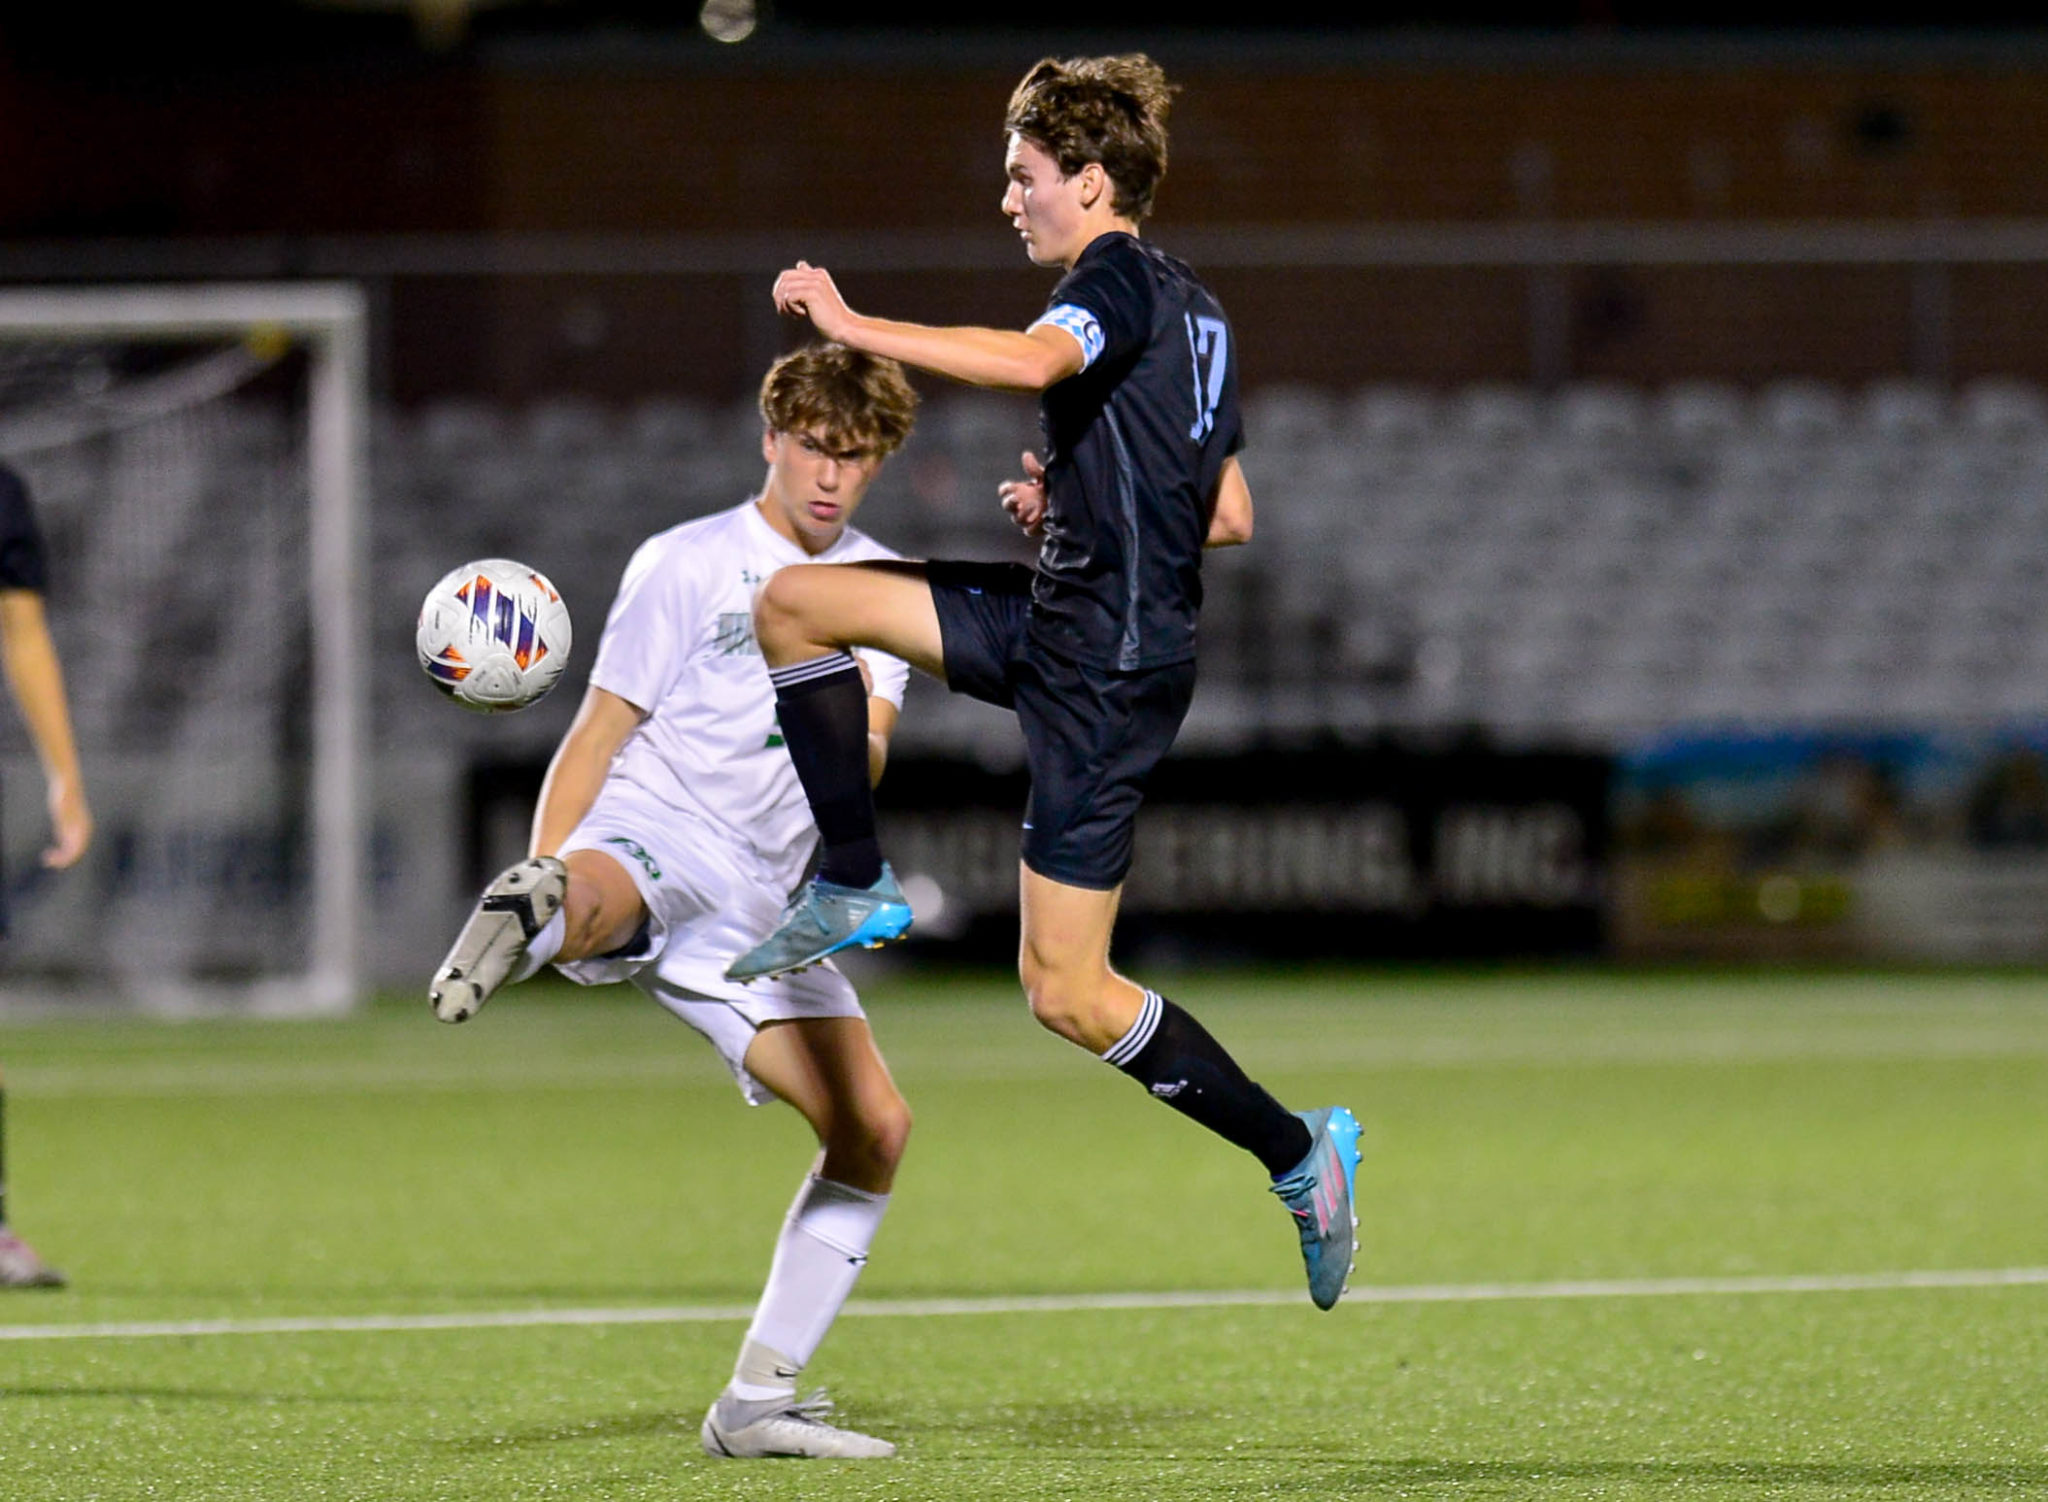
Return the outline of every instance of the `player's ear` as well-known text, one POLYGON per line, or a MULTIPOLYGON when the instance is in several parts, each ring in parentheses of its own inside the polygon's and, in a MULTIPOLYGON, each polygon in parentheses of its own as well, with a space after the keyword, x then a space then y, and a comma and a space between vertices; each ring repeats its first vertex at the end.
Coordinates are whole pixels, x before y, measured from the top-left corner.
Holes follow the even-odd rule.
POLYGON ((1083 166, 1079 174, 1079 199, 1083 209, 1093 209, 1110 187, 1107 175, 1100 163, 1090 162, 1083 166))
POLYGON ((776 433, 772 428, 764 427, 762 441, 762 450, 764 461, 772 465, 776 460, 776 433))

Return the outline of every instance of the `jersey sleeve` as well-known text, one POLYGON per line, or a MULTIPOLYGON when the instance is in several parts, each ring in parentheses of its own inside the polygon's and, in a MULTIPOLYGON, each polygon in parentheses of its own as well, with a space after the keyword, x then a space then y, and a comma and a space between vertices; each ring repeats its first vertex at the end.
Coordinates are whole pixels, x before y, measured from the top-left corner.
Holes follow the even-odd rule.
POLYGON ((618 696, 648 715, 654 712, 679 674, 688 637, 697 582, 687 569, 677 568, 657 538, 641 545, 630 559, 610 609, 589 679, 590 684, 618 696))
POLYGON ((1072 335, 1082 347, 1084 371, 1106 357, 1112 360, 1143 348, 1151 337, 1153 295, 1150 282, 1131 256, 1110 252, 1076 267, 1056 287, 1046 311, 1033 326, 1056 326, 1072 335))
POLYGON ((45 592, 47 588, 47 555, 26 482, 14 469, 0 464, 0 589, 45 592))

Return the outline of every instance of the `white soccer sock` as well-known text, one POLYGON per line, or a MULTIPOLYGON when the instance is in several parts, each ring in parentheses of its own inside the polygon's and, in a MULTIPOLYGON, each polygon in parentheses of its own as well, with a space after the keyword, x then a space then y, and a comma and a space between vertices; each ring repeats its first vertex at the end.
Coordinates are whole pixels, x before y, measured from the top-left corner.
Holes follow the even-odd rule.
POLYGON ((890 1198, 812 1175, 806 1178, 784 1222, 766 1284, 727 1392, 741 1400, 760 1400, 793 1394, 797 1375, 814 1354, 855 1285, 890 1198))
POLYGON ((529 943, 524 957, 507 978, 507 984, 515 984, 532 977, 560 951, 566 934, 566 905, 557 910, 540 931, 529 943))

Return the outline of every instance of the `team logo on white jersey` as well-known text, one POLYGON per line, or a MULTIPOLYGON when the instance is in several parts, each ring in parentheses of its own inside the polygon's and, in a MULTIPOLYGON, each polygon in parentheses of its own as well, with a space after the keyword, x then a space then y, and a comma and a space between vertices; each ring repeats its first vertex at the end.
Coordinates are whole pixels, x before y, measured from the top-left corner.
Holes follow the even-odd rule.
POLYGON ((651 879, 658 882, 662 879, 662 871, 648 851, 638 842, 626 836, 607 836, 603 843, 619 846, 628 855, 642 865, 651 879))
POLYGON ((751 612, 725 612, 718 616, 713 639, 714 648, 720 656, 759 655, 759 649, 754 636, 751 612))

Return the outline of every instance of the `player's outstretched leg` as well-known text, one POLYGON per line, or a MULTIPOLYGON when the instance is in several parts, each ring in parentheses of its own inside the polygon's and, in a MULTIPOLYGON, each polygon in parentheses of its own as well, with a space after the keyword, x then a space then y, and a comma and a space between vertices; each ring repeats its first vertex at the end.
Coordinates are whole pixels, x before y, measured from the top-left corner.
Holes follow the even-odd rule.
MULTIPOLYGON (((568 870, 563 861, 548 855, 517 861, 491 882, 434 977, 429 994, 437 1019, 451 1023, 466 1021, 508 980, 524 979, 546 961, 530 951, 560 913, 568 890, 568 870)), ((559 923, 554 940, 559 948, 559 923)))
POLYGON ((727 979, 742 982, 803 970, 840 951, 854 947, 877 948, 906 934, 912 923, 912 910, 886 861, 874 883, 865 887, 847 886, 818 877, 805 884, 785 908, 770 935, 731 963, 724 973, 727 979))
POLYGON ((1305 1158, 1288 1173, 1276 1177, 1272 1188, 1296 1222, 1313 1302, 1324 1311, 1333 1307, 1346 1288, 1357 1248, 1354 1202, 1355 1176, 1360 1160, 1358 1123, 1350 1109, 1335 1106, 1298 1114, 1310 1132, 1314 1143, 1305 1158))

